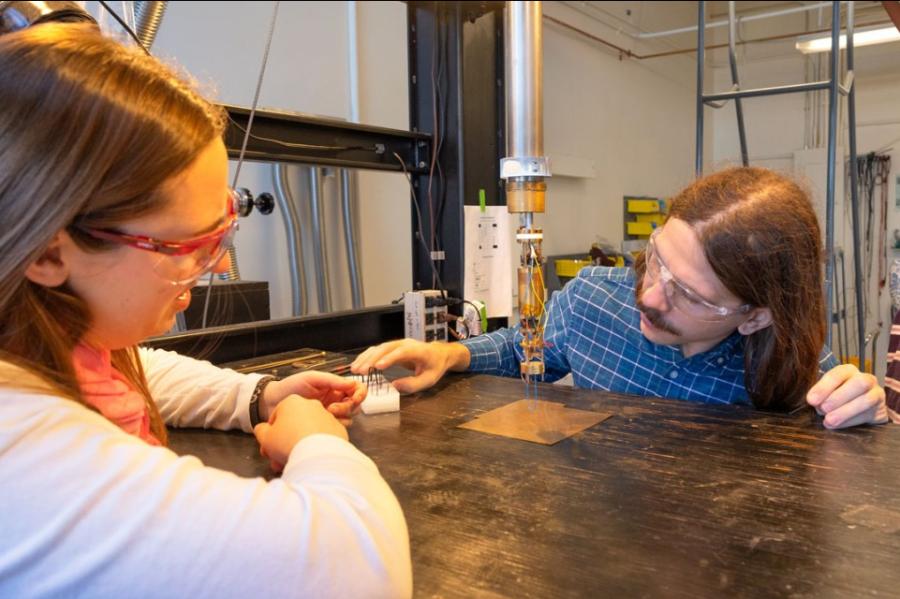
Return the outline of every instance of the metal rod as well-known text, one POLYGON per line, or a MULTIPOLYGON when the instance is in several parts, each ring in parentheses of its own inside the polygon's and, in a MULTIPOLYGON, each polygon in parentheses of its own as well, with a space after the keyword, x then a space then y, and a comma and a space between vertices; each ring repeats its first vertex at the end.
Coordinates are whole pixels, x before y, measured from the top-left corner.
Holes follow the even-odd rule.
MULTIPOLYGON (((837 126, 839 62, 840 2, 834 2, 832 6, 832 49, 830 57, 829 118, 827 149, 826 221, 826 256, 832 255, 834 250, 834 217, 836 148, 837 126)), ((826 345, 831 347, 832 331, 830 324, 832 313, 833 261, 826 260, 825 292, 826 312, 826 345)))
MULTIPOLYGON (((735 14, 735 2, 730 0, 728 4, 729 12, 729 59, 733 84, 736 91, 740 91, 740 86, 736 60, 735 41, 736 37, 735 14)), ((743 166, 749 166, 749 161, 741 98, 735 98, 735 106, 742 161, 743 166)))
POLYGON ((838 282, 837 255, 836 253, 830 257, 833 263, 832 267, 835 274, 836 283, 834 287, 834 300, 836 313, 836 318, 832 318, 831 325, 833 328, 836 324, 837 336, 837 351, 835 352, 835 348, 831 348, 833 353, 835 353, 839 362, 846 353, 843 335, 842 323, 845 319, 845 308, 841 302, 841 296, 839 292, 841 286, 838 282))
POLYGON ((541 2, 520 2, 513 5, 507 12, 509 22, 506 30, 508 37, 506 61, 507 107, 507 154, 512 157, 534 157, 543 156, 542 65, 542 39, 541 2))
POLYGON ((357 309, 363 306, 363 300, 356 240, 354 233, 354 223, 352 205, 354 187, 352 179, 352 173, 347 169, 340 169, 340 185, 339 190, 344 229, 344 234, 351 288, 352 308, 357 309))
POLYGON ((703 126, 704 96, 703 92, 704 86, 704 69, 705 53, 704 48, 705 16, 705 1, 701 0, 698 5, 697 50, 697 88, 696 111, 696 138, 695 161, 695 177, 700 178, 703 172, 703 126))
MULTIPOLYGON (((877 342, 880 332, 877 328, 871 332, 871 340, 872 346, 871 353, 872 357, 871 362, 871 369, 869 372, 874 375, 876 373, 877 355, 877 342)), ((862 371, 866 371, 864 365, 859 369, 862 371)))
POLYGON ((715 101, 751 97, 768 96, 813 91, 827 89, 831 88, 831 82, 827 80, 823 81, 753 89, 718 93, 704 95, 703 99, 705 103, 715 101))
MULTIPOLYGON (((842 306, 844 307, 843 320, 843 332, 844 346, 842 352, 843 360, 850 354, 850 340, 848 326, 848 308, 846 282, 846 269, 845 252, 839 248, 838 253, 840 261, 840 284, 842 300, 842 306)), ((835 272, 835 279, 837 279, 837 272, 835 272)))
POLYGON ((331 312, 330 290, 324 230, 324 210, 321 202, 322 192, 322 181, 319 167, 311 167, 309 171, 310 175, 310 210, 312 225, 312 237, 316 278, 318 309, 320 313, 331 312))
POLYGON ((292 297, 291 308, 293 316, 300 316, 308 312, 306 281, 302 269, 302 233, 296 204, 289 184, 287 163, 273 163, 272 168, 274 194, 282 215, 287 243, 292 297))
MULTIPOLYGON (((862 372, 865 368, 865 343, 863 342, 865 329, 864 302, 864 293, 863 284, 861 258, 858 185, 857 154, 856 123, 855 88, 852 78, 848 78, 850 86, 848 97, 848 120, 849 136, 852 230, 854 253, 856 309, 858 332, 860 341, 858 349, 859 368, 862 372)), ((846 60, 848 72, 853 74, 854 64, 854 19, 855 3, 851 1, 848 5, 847 14, 847 35, 846 60)), ((873 356, 872 369, 875 370, 874 351, 873 346, 873 356)), ((833 42, 832 48, 838 48, 833 42)))

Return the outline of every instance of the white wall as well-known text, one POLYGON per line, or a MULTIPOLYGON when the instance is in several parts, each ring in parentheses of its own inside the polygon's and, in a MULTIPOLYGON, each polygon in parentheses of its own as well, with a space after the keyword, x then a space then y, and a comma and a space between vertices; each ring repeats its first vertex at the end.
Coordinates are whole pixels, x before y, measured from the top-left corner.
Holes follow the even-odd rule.
MULTIPOLYGON (((690 182, 693 174, 695 126, 694 121, 695 62, 692 55, 644 60, 620 59, 617 52, 549 21, 544 21, 544 110, 545 152, 554 162, 567 163, 572 157, 592 163, 596 174, 586 179, 555 175, 549 182, 545 218, 536 220, 545 227, 545 255, 587 252, 591 243, 602 237, 618 246, 623 238, 623 195, 668 197, 690 182)), ((603 2, 606 13, 601 15, 609 23, 621 18, 623 31, 653 30, 688 25, 695 19, 695 2, 603 2)), ((661 49, 657 46, 640 45, 623 33, 559 2, 544 2, 544 13, 638 53, 661 49)))

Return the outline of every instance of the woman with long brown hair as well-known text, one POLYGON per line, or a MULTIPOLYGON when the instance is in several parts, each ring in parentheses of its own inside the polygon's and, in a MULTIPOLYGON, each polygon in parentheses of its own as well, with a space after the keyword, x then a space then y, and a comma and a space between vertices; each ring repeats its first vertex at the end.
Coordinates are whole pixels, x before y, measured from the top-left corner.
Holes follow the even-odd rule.
POLYGON ((166 331, 190 299, 190 289, 203 273, 228 269, 226 252, 236 229, 234 198, 228 187, 222 113, 158 61, 105 38, 92 25, 44 24, 0 36, 0 210, 5 216, 0 238, 0 476, 6 485, 0 504, 0 596, 23 596, 405 596, 412 592, 408 536, 398 502, 372 462, 347 442, 346 423, 366 392, 358 384, 321 372, 277 381, 229 371, 171 353, 137 348, 143 338, 166 331), (165 424, 255 430, 263 452, 284 475, 276 481, 241 479, 166 450, 165 424))

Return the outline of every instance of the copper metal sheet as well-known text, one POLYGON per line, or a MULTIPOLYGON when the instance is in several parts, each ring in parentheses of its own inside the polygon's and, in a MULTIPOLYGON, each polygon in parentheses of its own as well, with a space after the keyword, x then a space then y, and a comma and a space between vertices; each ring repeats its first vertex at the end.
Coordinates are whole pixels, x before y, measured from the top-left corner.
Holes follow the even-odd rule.
POLYGON ((458 426, 461 428, 548 445, 552 445, 608 418, 613 414, 588 411, 570 408, 558 403, 539 400, 523 399, 493 410, 458 426))

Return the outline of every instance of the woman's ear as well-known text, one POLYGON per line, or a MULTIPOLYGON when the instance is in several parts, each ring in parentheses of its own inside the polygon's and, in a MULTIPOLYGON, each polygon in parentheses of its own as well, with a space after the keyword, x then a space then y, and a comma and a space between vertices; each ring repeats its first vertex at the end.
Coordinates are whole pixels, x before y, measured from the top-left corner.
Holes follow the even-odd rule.
POLYGON ((752 310, 748 319, 738 326, 738 332, 743 335, 750 335, 771 325, 773 320, 770 308, 756 308, 752 310))
POLYGON ((58 232, 37 259, 26 267, 25 276, 34 283, 47 287, 56 287, 66 282, 69 274, 64 254, 64 243, 71 243, 71 240, 65 232, 58 232))

